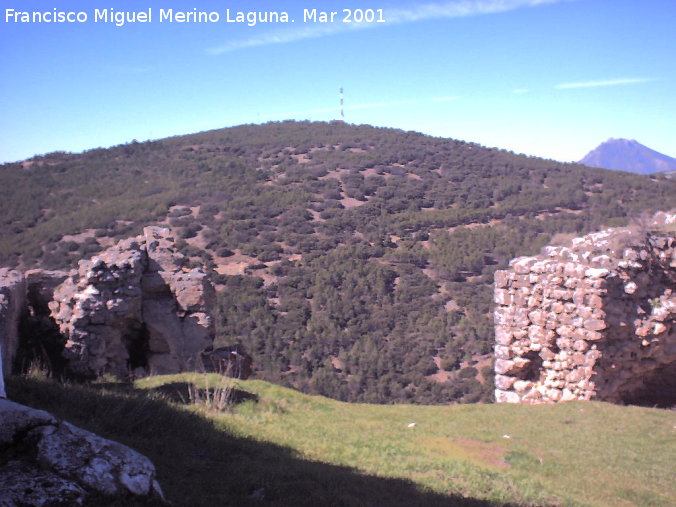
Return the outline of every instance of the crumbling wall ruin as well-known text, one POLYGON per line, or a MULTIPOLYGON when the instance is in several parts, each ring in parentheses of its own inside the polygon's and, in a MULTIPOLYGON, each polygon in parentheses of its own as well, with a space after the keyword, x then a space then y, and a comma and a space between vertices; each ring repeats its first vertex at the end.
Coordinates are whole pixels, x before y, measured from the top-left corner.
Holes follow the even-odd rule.
POLYGON ((78 268, 69 273, 34 270, 24 273, 5 269, 0 271, 0 344, 6 373, 27 366, 19 363, 30 360, 36 349, 46 350, 51 362, 62 360, 68 373, 83 377, 94 377, 109 373, 123 377, 131 373, 171 373, 201 368, 201 354, 213 344, 214 328, 210 311, 214 303, 215 291, 205 272, 200 268, 189 268, 187 259, 175 249, 174 240, 169 229, 158 227, 146 227, 142 236, 125 240, 88 260, 80 261, 78 268), (58 359, 54 353, 54 340, 58 341, 58 359))
POLYGON ((11 372, 18 343, 18 326, 21 313, 25 303, 26 286, 24 277, 19 272, 5 268, 0 268, 0 398, 6 398, 5 392, 3 372, 11 372))
POLYGON ((513 259, 509 269, 495 273, 495 393, 497 402, 537 404, 574 400, 596 400, 664 406, 676 406, 676 239, 668 231, 676 221, 676 215, 660 214, 662 232, 650 232, 639 227, 611 229, 574 239, 570 247, 546 247, 540 256, 513 259))

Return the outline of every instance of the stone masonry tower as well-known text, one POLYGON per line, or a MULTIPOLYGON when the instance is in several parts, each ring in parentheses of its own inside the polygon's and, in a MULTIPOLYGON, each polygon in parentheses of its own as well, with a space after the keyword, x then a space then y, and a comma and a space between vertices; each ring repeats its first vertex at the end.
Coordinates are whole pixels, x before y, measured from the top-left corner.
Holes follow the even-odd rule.
POLYGON ((574 239, 569 247, 546 247, 541 256, 516 258, 510 264, 510 269, 495 272, 495 340, 496 402, 536 404, 575 400, 596 400, 664 406, 676 406, 676 240, 673 232, 676 225, 676 216, 660 213, 654 226, 611 229, 574 239))

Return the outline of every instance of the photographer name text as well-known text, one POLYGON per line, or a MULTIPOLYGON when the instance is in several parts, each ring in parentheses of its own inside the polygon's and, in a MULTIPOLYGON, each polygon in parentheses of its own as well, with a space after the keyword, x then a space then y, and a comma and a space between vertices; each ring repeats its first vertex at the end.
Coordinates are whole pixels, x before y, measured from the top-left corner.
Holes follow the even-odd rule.
POLYGON ((91 23, 108 24, 120 27, 131 24, 154 23, 177 23, 186 24, 215 23, 233 23, 246 25, 252 27, 261 24, 295 23, 297 18, 302 23, 322 24, 341 23, 386 23, 383 9, 351 9, 347 8, 335 11, 326 11, 318 9, 303 9, 298 18, 287 11, 243 11, 227 9, 220 11, 203 11, 195 8, 187 11, 173 9, 151 8, 135 11, 125 11, 112 8, 83 11, 68 11, 55 9, 40 11, 24 11, 8 8, 4 12, 4 22, 15 24, 76 24, 91 23))

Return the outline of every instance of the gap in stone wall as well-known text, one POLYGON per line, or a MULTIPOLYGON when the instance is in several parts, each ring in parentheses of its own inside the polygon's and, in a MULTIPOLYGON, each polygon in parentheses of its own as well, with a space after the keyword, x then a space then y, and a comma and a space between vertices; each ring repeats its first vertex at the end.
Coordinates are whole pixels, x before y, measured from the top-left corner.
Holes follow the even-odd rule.
POLYGON ((140 368, 147 372, 149 366, 148 362, 150 354, 150 347, 149 343, 150 335, 149 331, 144 323, 141 323, 139 328, 135 335, 127 335, 124 340, 128 354, 128 369, 132 372, 140 368))
POLYGON ((676 362, 661 366, 652 371, 643 379, 642 386, 635 390, 623 393, 621 397, 623 403, 633 405, 672 409, 676 409, 676 362))
POLYGON ((27 290, 26 303, 20 317, 18 329, 18 345, 12 369, 14 374, 20 374, 28 372, 32 368, 37 368, 46 371, 55 376, 61 376, 65 370, 66 362, 62 354, 66 340, 60 332, 58 326, 50 313, 47 301, 38 286, 30 285, 27 290))
POLYGON ((522 380, 531 381, 536 381, 540 380, 541 373, 543 360, 537 351, 530 351, 524 355, 524 359, 527 359, 529 362, 525 368, 520 372, 519 376, 522 380))

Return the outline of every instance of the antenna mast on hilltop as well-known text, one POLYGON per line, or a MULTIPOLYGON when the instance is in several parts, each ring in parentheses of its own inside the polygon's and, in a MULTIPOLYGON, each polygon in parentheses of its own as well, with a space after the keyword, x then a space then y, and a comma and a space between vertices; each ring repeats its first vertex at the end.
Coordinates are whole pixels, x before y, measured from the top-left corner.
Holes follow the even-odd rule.
POLYGON ((340 96, 339 94, 340 102, 340 121, 344 122, 345 118, 344 113, 344 91, 342 86, 340 89, 340 96))

